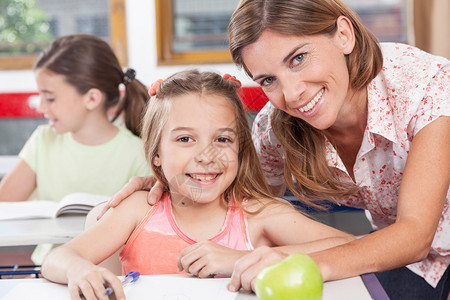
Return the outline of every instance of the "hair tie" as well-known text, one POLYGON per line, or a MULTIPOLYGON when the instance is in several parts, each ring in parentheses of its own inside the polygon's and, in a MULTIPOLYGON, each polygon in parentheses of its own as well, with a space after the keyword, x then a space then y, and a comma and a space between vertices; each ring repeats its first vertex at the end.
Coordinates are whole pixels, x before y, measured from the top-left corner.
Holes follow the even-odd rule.
POLYGON ((163 81, 163 79, 157 79, 153 84, 152 82, 150 89, 149 87, 148 94, 151 96, 155 96, 156 94, 156 92, 159 86, 163 81))
POLYGON ((241 87, 242 85, 240 81, 238 80, 237 80, 235 76, 231 76, 230 74, 224 74, 223 77, 226 80, 232 81, 236 83, 237 83, 238 87, 241 87))
POLYGON ((128 68, 124 74, 123 82, 126 86, 127 85, 133 81, 135 79, 136 75, 136 71, 134 69, 130 68, 128 68))

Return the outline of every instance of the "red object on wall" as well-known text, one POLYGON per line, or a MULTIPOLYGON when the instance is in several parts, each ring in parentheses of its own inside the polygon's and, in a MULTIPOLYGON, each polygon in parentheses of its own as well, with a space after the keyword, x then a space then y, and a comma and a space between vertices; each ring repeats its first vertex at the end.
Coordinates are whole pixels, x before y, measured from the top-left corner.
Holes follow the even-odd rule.
POLYGON ((35 108, 30 107, 29 102, 30 97, 34 97, 40 94, 36 92, 23 93, 0 93, 0 118, 41 118, 44 116, 37 112, 35 108))
MULTIPOLYGON (((20 93, 0 93, 0 118, 43 118, 43 115, 37 112, 37 110, 29 105, 30 97, 35 97, 40 94, 36 92, 24 92, 20 93)), ((252 112, 257 112, 265 105, 268 100, 264 93, 260 87, 243 87, 239 90, 239 94, 246 107, 247 111, 252 112)))

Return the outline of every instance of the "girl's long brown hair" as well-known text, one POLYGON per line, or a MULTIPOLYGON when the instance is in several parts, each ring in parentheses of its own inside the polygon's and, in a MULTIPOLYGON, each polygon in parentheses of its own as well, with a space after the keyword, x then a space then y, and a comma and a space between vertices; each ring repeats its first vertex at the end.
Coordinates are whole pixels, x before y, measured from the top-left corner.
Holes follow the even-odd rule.
POLYGON ((49 47, 42 52, 34 64, 34 70, 41 69, 46 69, 54 73, 59 74, 64 76, 66 81, 76 89, 82 95, 86 93, 93 88, 99 89, 105 95, 105 109, 111 108, 118 104, 118 108, 114 117, 113 121, 123 113, 126 127, 138 137, 140 133, 142 113, 144 110, 148 98, 147 89, 139 80, 135 79, 129 82, 125 80, 125 75, 116 56, 110 46, 100 38, 93 35, 83 34, 76 34, 61 37, 52 42, 49 47), (120 84, 125 84, 125 94, 121 97, 119 88, 120 84))
POLYGON ((225 79, 217 73, 209 72, 200 72, 197 70, 189 70, 177 73, 164 80, 157 89, 156 95, 149 100, 148 107, 143 122, 142 137, 147 160, 151 166, 156 177, 167 186, 169 182, 164 175, 161 168, 154 165, 153 160, 156 156, 158 151, 161 139, 161 132, 168 118, 173 99, 179 96, 190 94, 199 95, 220 95, 229 101, 235 113, 235 120, 230 121, 236 123, 239 145, 238 161, 239 165, 236 178, 223 194, 223 201, 227 202, 230 197, 234 199, 240 206, 243 199, 251 199, 272 198, 269 188, 266 182, 252 141, 251 134, 246 112, 242 102, 237 92, 238 87, 235 82, 225 79))

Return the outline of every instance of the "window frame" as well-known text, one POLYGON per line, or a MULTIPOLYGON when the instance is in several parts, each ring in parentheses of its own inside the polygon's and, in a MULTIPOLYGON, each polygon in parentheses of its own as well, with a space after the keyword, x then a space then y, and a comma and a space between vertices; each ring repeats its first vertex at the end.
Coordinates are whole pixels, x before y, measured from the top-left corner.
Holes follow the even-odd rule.
MULTIPOLYGON (((121 65, 126 66, 128 61, 128 57, 126 29, 125 6, 125 0, 109 0, 110 12, 109 11, 110 29, 110 44, 115 53, 118 58, 121 65)), ((10 55, 0 56, 0 70, 23 70, 32 69, 33 65, 39 54, 20 54, 16 55, 10 55)))
POLYGON ((156 24, 157 65, 174 65, 197 64, 218 64, 233 63, 228 49, 224 50, 200 50, 192 51, 174 52, 172 47, 173 35, 173 25, 172 0, 155 0, 156 24))

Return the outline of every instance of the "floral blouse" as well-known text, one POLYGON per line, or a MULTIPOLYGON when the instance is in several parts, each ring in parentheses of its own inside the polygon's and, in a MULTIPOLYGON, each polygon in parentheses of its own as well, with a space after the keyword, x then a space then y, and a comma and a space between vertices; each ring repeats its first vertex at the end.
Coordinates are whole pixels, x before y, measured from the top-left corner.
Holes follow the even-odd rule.
MULTIPOLYGON (((382 71, 378 75, 368 86, 368 119, 363 139, 353 170, 356 183, 363 188, 357 194, 338 201, 344 205, 365 209, 370 213, 370 220, 375 230, 395 223, 399 189, 408 153, 414 136, 424 127, 441 116, 450 116, 450 62, 442 57, 433 56, 409 45, 390 43, 381 43, 384 59, 382 71)), ((284 150, 272 132, 270 117, 273 106, 268 102, 255 119, 253 126, 253 139, 267 180, 270 185, 280 185, 284 182, 283 173, 284 150)), ((426 260, 406 266, 411 270, 425 279, 431 286, 435 287, 450 263, 450 188, 432 245, 426 260)), ((335 168, 338 177, 345 181, 352 181, 344 165, 331 143, 326 139, 328 164, 335 168)))

